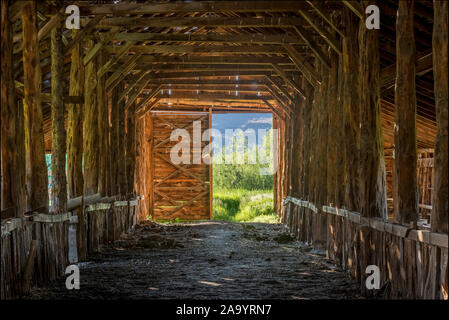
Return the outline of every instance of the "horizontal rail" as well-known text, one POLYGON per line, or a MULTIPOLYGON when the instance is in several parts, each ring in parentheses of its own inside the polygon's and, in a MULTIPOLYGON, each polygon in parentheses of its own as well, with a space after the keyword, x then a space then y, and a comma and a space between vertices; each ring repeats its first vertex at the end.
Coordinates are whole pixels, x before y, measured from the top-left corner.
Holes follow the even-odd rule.
MULTIPOLYGON (((385 232, 404 238, 440 247, 445 248, 449 248, 448 241, 449 238, 447 234, 431 232, 430 230, 420 230, 382 220, 377 218, 360 217, 360 213, 330 206, 322 206, 321 211, 326 213, 344 217, 355 223, 383 232, 385 232)), ((312 209, 312 212, 317 213, 318 211, 315 205, 308 201, 288 196, 284 199, 283 204, 291 203, 301 207, 312 209)))

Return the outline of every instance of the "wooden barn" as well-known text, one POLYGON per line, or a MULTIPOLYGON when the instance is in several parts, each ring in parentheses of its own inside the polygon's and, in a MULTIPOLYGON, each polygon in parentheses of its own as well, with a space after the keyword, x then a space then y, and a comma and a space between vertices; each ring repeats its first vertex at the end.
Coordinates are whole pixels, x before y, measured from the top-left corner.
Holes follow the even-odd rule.
POLYGON ((176 164, 170 161, 171 131, 184 128, 191 134, 194 121, 202 121, 202 132, 211 127, 211 114, 224 112, 273 113, 273 128, 278 129, 275 158, 278 168, 274 175, 274 206, 280 220, 296 238, 326 251, 327 257, 364 286, 369 264, 379 266, 382 285, 390 298, 448 299, 448 2, 439 0, 281 1, 49 1, 1 1, 1 299, 25 297, 33 286, 41 286, 62 276, 69 263, 85 260, 102 245, 115 240, 147 218, 161 219, 212 220, 212 165, 206 163, 176 164), (51 177, 45 157, 51 157, 51 177))

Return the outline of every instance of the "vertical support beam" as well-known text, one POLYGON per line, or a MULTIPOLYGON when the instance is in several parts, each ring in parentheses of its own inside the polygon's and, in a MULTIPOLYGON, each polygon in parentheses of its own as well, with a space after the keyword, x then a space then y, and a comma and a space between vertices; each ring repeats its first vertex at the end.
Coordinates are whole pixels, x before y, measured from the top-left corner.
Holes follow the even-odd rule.
POLYGON ((303 120, 301 116, 305 101, 300 97, 296 93, 293 103, 293 112, 290 120, 291 122, 291 134, 292 138, 291 157, 291 175, 290 190, 289 194, 295 197, 298 197, 300 193, 300 171, 302 155, 301 154, 301 147, 303 138, 302 131, 303 120))
POLYGON ((407 224, 417 221, 418 215, 417 161, 416 122, 416 99, 415 76, 415 66, 416 52, 414 34, 414 0, 399 1, 398 8, 396 26, 396 60, 395 113, 395 133, 394 190, 394 214, 396 222, 407 224))
MULTIPOLYGON (((97 94, 98 116, 98 162, 99 166, 98 171, 98 192, 105 196, 107 195, 108 191, 108 143, 108 126, 109 119, 108 112, 107 99, 105 85, 106 80, 104 75, 100 76, 97 75, 97 85, 96 89, 97 94)), ((102 52, 99 53, 96 58, 98 67, 99 66, 103 65, 105 60, 102 52)))
MULTIPOLYGON (((68 111, 67 140, 67 166, 68 194, 69 198, 75 198, 83 195, 83 187, 84 183, 82 166, 83 156, 83 104, 66 104, 68 111)), ((83 54, 81 44, 77 43, 71 51, 71 59, 70 82, 69 95, 74 96, 84 96, 84 66, 82 62, 83 58, 83 54)), ((76 36, 78 30, 74 29, 72 32, 72 37, 76 36)))
POLYGON ((119 95, 118 86, 111 90, 111 130, 110 134, 111 164, 111 191, 113 195, 117 195, 121 192, 118 184, 118 169, 119 147, 119 107, 117 103, 119 95))
POLYGON ((136 137, 135 114, 136 102, 133 102, 127 110, 126 115, 127 119, 126 142, 126 163, 127 189, 127 194, 135 194, 134 189, 134 181, 136 162, 136 137))
POLYGON ((63 54, 62 29, 59 24, 51 30, 51 96, 52 104, 51 108, 52 128, 52 147, 51 164, 52 172, 51 195, 51 212, 55 214, 67 212, 67 184, 65 167, 66 161, 66 143, 65 120, 65 109, 63 99, 64 90, 63 67, 63 54))
MULTIPOLYGON (((85 93, 84 124, 84 138, 83 142, 84 158, 84 194, 87 195, 93 194, 98 192, 98 173, 99 169, 98 150, 98 116, 97 85, 97 60, 94 59, 86 65, 85 72, 85 93)), ((93 40, 88 40, 87 45, 88 49, 91 49, 94 45, 93 40)))
POLYGON ((48 175, 45 154, 45 150, 43 128, 43 120, 40 94, 41 92, 41 73, 39 61, 39 49, 37 37, 38 31, 36 12, 36 2, 30 1, 24 4, 22 10, 22 28, 23 50, 24 88, 24 108, 27 115, 27 130, 28 148, 27 153, 29 173, 29 204, 31 209, 36 209, 41 208, 40 212, 48 212, 49 199, 48 192, 48 175))
POLYGON ((359 162, 360 156, 360 115, 359 92, 358 88, 359 84, 358 73, 353 71, 358 70, 359 53, 358 44, 358 32, 359 18, 355 16, 349 8, 343 7, 343 19, 345 27, 345 36, 343 40, 343 108, 345 123, 345 137, 346 145, 345 149, 346 161, 346 168, 345 172, 347 177, 345 196, 345 204, 347 209, 354 211, 359 211, 359 171, 360 166, 359 162))
MULTIPOLYGON (((377 30, 368 30, 364 24, 360 24, 359 36, 360 52, 360 67, 359 71, 360 79, 361 132, 360 158, 361 162, 360 173, 360 200, 361 216, 366 217, 374 217, 387 219, 386 194, 386 177, 382 128, 381 117, 380 92, 380 69, 379 46, 379 35, 377 30)), ((362 4, 368 6, 367 2, 363 1, 362 4)))
POLYGON ((437 132, 435 146, 434 177, 433 185, 432 204, 431 227, 434 232, 448 233, 448 143, 448 59, 448 2, 434 0, 433 53, 434 86, 436 110, 437 132))
MULTIPOLYGON (((387 219, 385 164, 384 160, 383 139, 381 123, 380 86, 380 67, 378 30, 368 30, 365 25, 361 22, 359 32, 360 61, 359 65, 360 85, 360 114, 361 118, 360 159, 360 211, 361 217, 387 219)), ((360 228, 361 270, 365 270, 367 266, 377 262, 376 255, 381 255, 382 248, 376 248, 376 243, 372 229, 362 224, 360 228)), ((363 289, 367 274, 361 271, 361 282, 363 289)), ((362 5, 367 6, 369 1, 363 1, 362 5)), ((372 0, 369 4, 374 4, 372 0)))
POLYGON ((10 210, 9 216, 22 217, 24 210, 24 166, 20 165, 23 161, 24 144, 23 125, 23 115, 17 107, 13 71, 13 47, 12 30, 13 24, 9 21, 8 12, 10 5, 10 1, 6 0, 1 0, 1 107, 1 121, 2 125, 1 134, 1 200, 1 210, 10 210))
MULTIPOLYGON (((127 190, 126 164, 126 155, 125 157, 126 149, 125 122, 125 101, 121 100, 118 104, 118 147, 117 151, 118 155, 118 178, 119 192, 121 196, 126 196, 127 190)), ((119 89, 119 97, 124 88, 124 83, 121 83, 118 85, 119 89)))

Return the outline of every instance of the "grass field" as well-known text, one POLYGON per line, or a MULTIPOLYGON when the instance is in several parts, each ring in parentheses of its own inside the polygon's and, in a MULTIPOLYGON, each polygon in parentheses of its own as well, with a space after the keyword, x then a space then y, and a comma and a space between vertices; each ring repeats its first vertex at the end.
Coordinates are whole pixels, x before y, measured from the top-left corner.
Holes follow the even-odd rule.
POLYGON ((277 223, 277 216, 273 211, 273 194, 272 190, 255 190, 233 189, 229 190, 225 189, 219 189, 215 188, 213 195, 213 220, 240 222, 252 222, 277 223))

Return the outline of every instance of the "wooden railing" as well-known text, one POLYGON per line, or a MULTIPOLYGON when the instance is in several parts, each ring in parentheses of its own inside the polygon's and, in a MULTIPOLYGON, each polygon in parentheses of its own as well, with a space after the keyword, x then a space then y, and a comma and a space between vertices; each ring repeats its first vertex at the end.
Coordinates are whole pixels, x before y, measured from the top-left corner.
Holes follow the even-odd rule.
POLYGON ((68 212, 60 214, 46 214, 35 212, 22 218, 9 218, 1 221, 1 299, 17 298, 27 294, 32 285, 38 285, 51 281, 64 274, 67 265, 84 260, 89 254, 98 250, 100 246, 119 238, 121 234, 131 229, 137 222, 137 214, 140 198, 123 201, 116 201, 117 197, 101 197, 99 193, 89 196, 72 199, 68 201, 68 212))
POLYGON ((415 298, 434 299, 448 299, 448 235, 434 232, 420 227, 413 228, 374 218, 361 217, 359 213, 329 206, 323 206, 319 208, 310 202, 288 196, 283 200, 284 208, 283 221, 297 238, 303 241, 314 243, 315 231, 312 226, 316 215, 327 215, 327 237, 326 250, 328 258, 349 271, 354 278, 360 281, 362 289, 365 285, 366 272, 366 264, 373 264, 379 267, 383 292, 386 297, 415 298), (368 240, 364 242, 363 233, 368 231, 370 235, 368 240))

